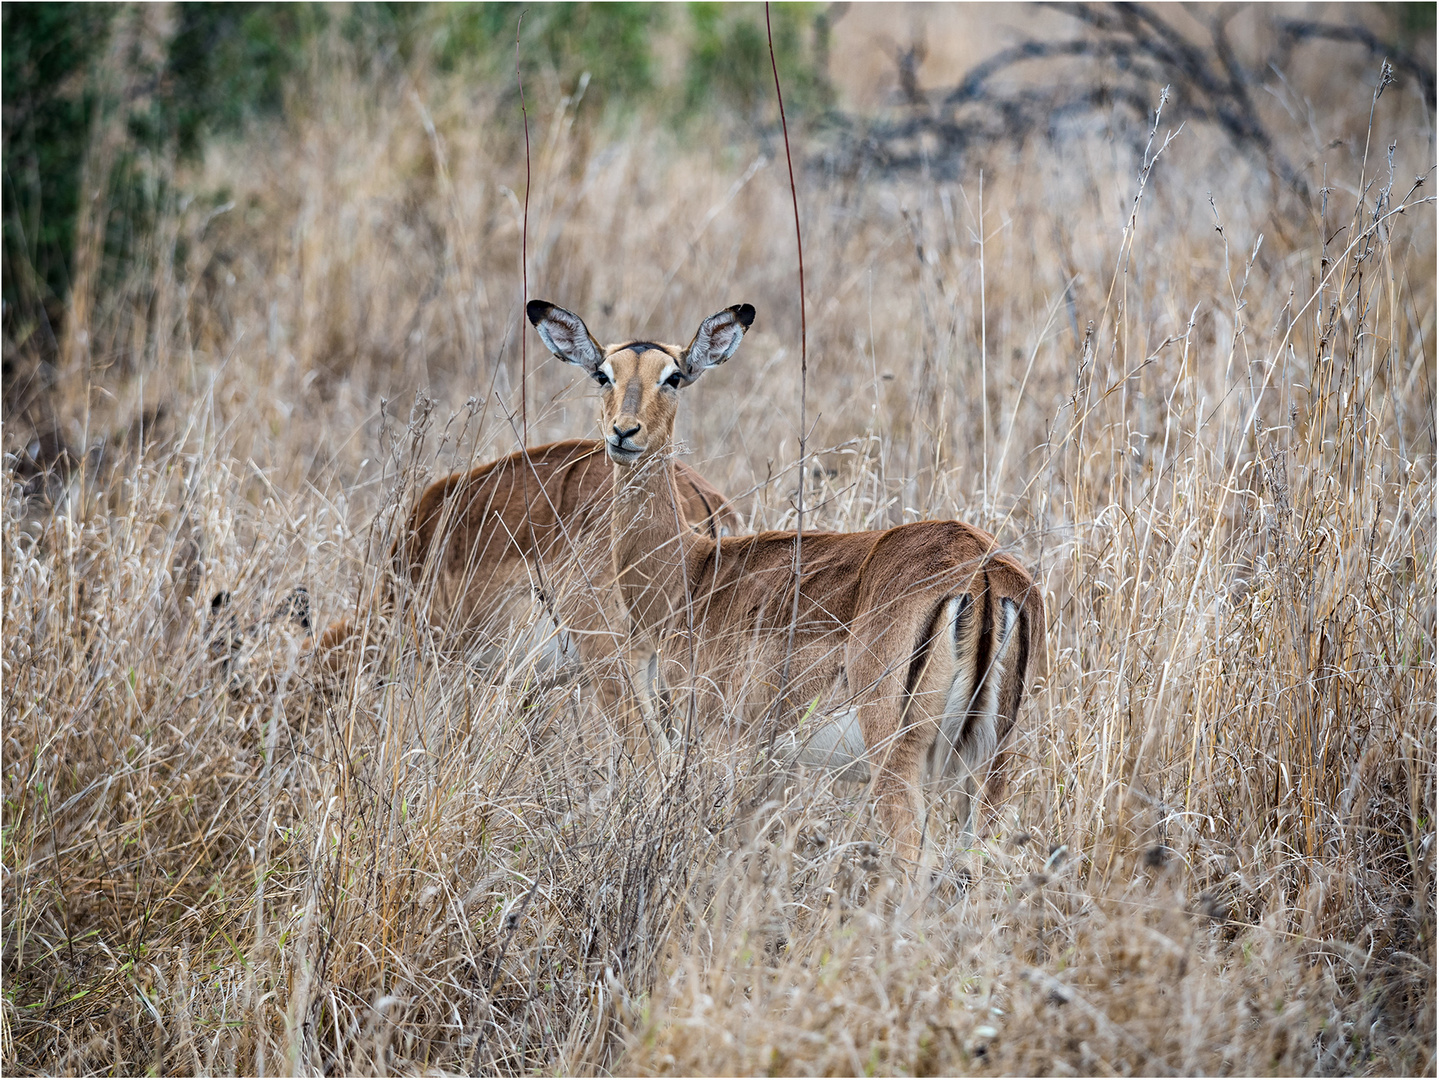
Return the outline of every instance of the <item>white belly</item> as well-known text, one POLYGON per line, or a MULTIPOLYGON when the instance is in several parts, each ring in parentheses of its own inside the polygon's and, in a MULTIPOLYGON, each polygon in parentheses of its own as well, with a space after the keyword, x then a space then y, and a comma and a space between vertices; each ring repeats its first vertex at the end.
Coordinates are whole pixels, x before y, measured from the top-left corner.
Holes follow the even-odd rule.
POLYGON ((857 709, 849 709, 842 713, 809 717, 800 727, 781 736, 777 748, 778 756, 787 763, 831 772, 838 780, 866 782, 870 779, 870 769, 863 737, 858 722, 857 709))

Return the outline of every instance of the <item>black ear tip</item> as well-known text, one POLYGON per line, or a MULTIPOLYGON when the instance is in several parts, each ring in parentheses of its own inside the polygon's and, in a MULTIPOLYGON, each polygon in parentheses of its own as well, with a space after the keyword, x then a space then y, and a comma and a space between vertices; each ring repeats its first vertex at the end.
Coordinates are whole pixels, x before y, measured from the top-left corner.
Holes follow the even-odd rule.
POLYGON ((742 303, 731 308, 743 327, 747 329, 752 325, 756 312, 754 307, 747 303, 742 303))
POLYGON ((526 314, 532 325, 536 325, 547 316, 554 305, 546 301, 535 299, 528 302, 526 306, 526 314))

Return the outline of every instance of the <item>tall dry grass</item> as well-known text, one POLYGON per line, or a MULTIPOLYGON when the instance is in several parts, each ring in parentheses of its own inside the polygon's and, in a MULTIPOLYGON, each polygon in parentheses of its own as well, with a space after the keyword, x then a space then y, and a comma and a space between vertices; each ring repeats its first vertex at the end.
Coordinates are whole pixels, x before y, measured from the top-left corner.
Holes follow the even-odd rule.
MULTIPOLYGON (((296 582, 309 587, 318 623, 368 609, 395 518, 428 478, 516 448, 519 377, 526 372, 531 443, 588 430, 588 388, 531 342, 521 365, 519 130, 498 96, 409 68, 380 79, 337 45, 288 123, 212 149, 116 297, 81 296, 50 404, 73 445, 105 444, 61 490, 8 500, 4 520, 4 1069, 17 1072, 1432 1073, 1435 1068, 1435 251, 1432 112, 1402 83, 1374 100, 1374 73, 1335 62, 1318 100, 1289 99, 1291 155, 1325 191, 1307 207, 1204 129, 1136 131, 1095 118, 1050 143, 994 152, 962 182, 808 169, 802 179, 810 326, 808 525, 855 529, 950 515, 981 523, 1037 571, 1048 601, 1048 675, 1025 704, 1013 794, 974 852, 938 821, 939 875, 911 883, 883 852, 860 792, 692 743, 684 768, 666 781, 623 754, 612 727, 574 686, 540 681, 523 657, 496 675, 453 657, 412 618, 375 624, 376 647, 333 681, 317 677, 294 635, 264 616, 296 582), (251 650, 222 669, 209 599, 227 589, 251 650)), ((718 306, 749 299, 761 313, 740 357, 686 394, 679 431, 692 463, 738 499, 753 526, 793 526, 797 488, 798 318, 789 199, 771 138, 722 127, 687 140, 635 119, 584 120, 554 85, 534 87, 530 291, 583 313, 596 333, 681 339, 718 306)))

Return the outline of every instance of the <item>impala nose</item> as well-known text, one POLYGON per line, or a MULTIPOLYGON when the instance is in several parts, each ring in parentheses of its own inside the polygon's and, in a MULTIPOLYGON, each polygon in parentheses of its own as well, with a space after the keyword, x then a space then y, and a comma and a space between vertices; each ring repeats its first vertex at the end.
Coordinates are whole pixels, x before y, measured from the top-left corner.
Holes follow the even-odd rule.
POLYGON ((616 422, 611 426, 617 438, 622 442, 638 433, 643 426, 639 423, 634 423, 632 427, 622 428, 621 423, 616 422))

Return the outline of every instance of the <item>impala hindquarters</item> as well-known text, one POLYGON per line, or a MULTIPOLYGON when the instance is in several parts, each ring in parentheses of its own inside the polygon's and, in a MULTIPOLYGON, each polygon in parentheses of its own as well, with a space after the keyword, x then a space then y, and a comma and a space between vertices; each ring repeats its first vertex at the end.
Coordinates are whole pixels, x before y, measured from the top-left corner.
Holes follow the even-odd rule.
POLYGON ((526 312, 553 354, 588 371, 602 387, 601 425, 615 473, 611 531, 616 580, 634 627, 654 643, 666 685, 691 687, 706 728, 732 721, 749 730, 774 708, 790 732, 807 712, 825 717, 813 737, 796 732, 790 744, 801 759, 873 778, 877 811, 904 855, 919 854, 924 816, 921 789, 926 772, 957 779, 968 792, 986 776, 996 798, 1003 788, 1003 749, 1015 722, 1043 621, 1042 602, 1033 581, 984 531, 958 521, 927 521, 861 534, 770 532, 718 540, 678 527, 680 499, 668 463, 679 391, 733 354, 755 314, 750 305, 737 305, 705 320, 688 347, 641 342, 600 347, 576 315, 542 301, 531 301, 526 312), (799 597, 795 606, 795 545, 800 554, 799 597))

